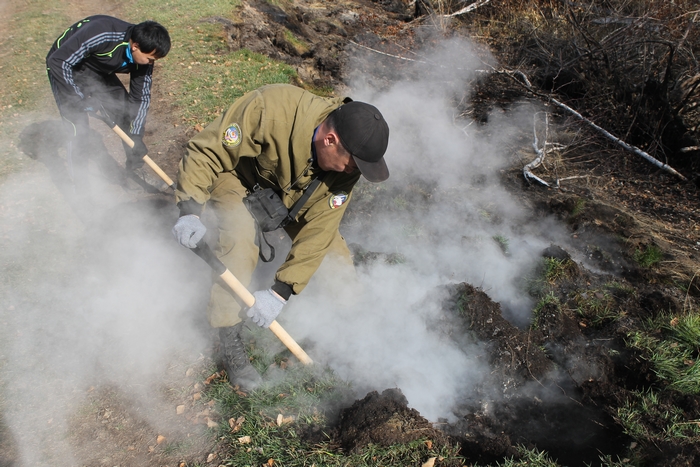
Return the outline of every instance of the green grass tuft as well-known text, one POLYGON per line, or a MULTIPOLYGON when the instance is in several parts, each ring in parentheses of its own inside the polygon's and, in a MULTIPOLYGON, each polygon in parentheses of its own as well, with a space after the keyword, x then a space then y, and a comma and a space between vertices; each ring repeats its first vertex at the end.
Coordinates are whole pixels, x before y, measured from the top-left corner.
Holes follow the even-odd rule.
POLYGON ((582 198, 578 198, 575 203, 573 208, 571 212, 571 217, 576 217, 582 213, 584 209, 586 204, 586 200, 582 198))
POLYGON ((508 256, 509 254, 509 241, 507 237, 500 235, 494 235, 492 238, 498 245, 504 254, 504 255, 508 256))
POLYGON ((544 451, 540 451, 537 449, 528 449, 523 446, 519 446, 518 449, 519 459, 510 458, 505 460, 504 462, 498 462, 497 465, 503 467, 558 467, 561 465, 549 457, 544 451))
POLYGON ((553 291, 551 291, 543 296, 540 300, 536 305, 533 311, 533 317, 532 321, 536 326, 540 324, 544 313, 548 310, 556 310, 557 313, 560 312, 560 301, 553 291))
POLYGON ((700 339, 700 318, 695 312, 680 316, 674 316, 665 314, 647 322, 643 330, 632 332, 628 335, 627 340, 629 346, 642 351, 643 357, 652 363, 655 374, 671 388, 685 394, 694 395, 700 394, 700 339))
POLYGON ((616 304, 614 297, 608 290, 588 290, 581 293, 575 293, 572 298, 576 306, 577 313, 581 316, 588 319, 595 326, 600 326, 609 322, 617 320, 624 314, 616 304))
POLYGON ((694 444, 700 442, 700 425, 697 420, 688 420, 681 408, 661 403, 659 396, 652 388, 645 391, 633 391, 622 406, 618 408, 616 419, 623 428, 624 432, 639 442, 656 444, 670 441, 679 442, 683 444, 694 444), (653 432, 649 430, 650 425, 655 427, 653 432))
POLYGON ((660 262, 663 256, 663 254, 659 247, 655 245, 649 245, 642 249, 636 249, 634 253, 633 258, 642 268, 651 268, 660 262))

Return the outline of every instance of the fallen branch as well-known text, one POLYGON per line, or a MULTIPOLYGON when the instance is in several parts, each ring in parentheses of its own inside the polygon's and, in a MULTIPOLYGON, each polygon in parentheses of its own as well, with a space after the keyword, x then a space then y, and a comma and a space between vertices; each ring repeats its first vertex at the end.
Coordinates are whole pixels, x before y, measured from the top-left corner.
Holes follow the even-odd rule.
POLYGON ((590 175, 578 175, 576 176, 572 176, 561 178, 557 178, 555 186, 556 189, 560 189, 563 191, 568 191, 560 187, 560 182, 573 179, 585 178, 588 179, 590 175))
POLYGON ((514 80, 515 82, 524 87, 531 93, 541 98, 545 99, 579 119, 604 136, 617 144, 627 150, 642 157, 656 166, 676 176, 682 180, 687 181, 687 178, 668 165, 660 161, 641 149, 627 143, 596 124, 572 108, 549 95, 544 94, 534 89, 525 75, 525 74, 519 71, 501 70, 496 73, 504 74, 514 80), (521 80, 516 78, 517 75, 521 80))
POLYGON ((425 64, 428 64, 428 62, 413 59, 406 57, 401 56, 387 53, 358 43, 352 40, 348 40, 349 43, 361 48, 368 50, 377 54, 384 55, 395 59, 408 61, 425 64))
POLYGON ((489 3, 491 0, 477 0, 477 1, 458 11, 447 15, 441 15, 444 17, 453 17, 471 12, 484 5, 489 3))

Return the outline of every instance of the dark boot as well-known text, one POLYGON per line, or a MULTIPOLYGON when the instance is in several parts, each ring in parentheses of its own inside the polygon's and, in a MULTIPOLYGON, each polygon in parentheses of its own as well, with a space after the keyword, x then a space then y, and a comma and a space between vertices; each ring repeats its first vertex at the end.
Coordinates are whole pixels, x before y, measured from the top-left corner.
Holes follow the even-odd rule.
POLYGON ((260 375, 250 362, 241 335, 243 322, 236 325, 229 327, 223 327, 219 329, 220 346, 221 358, 231 384, 235 386, 238 385, 242 391, 248 392, 255 389, 262 383, 262 379, 260 375))

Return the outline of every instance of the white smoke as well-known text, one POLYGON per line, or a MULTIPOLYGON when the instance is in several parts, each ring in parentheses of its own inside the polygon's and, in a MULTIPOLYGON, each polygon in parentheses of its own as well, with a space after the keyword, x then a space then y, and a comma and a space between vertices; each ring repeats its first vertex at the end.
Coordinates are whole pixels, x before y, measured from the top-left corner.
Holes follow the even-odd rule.
POLYGON ((429 297, 442 285, 464 282, 480 287, 495 301, 500 302, 505 315, 520 326, 528 322, 533 303, 522 287, 521 278, 534 267, 542 251, 553 241, 563 238, 563 229, 551 220, 529 219, 526 209, 501 184, 501 171, 516 162, 510 149, 523 132, 531 131, 533 114, 539 110, 529 105, 520 105, 509 111, 492 111, 487 124, 481 126, 457 116, 455 92, 470 94, 474 80, 485 67, 484 59, 464 40, 450 40, 418 56, 429 57, 429 66, 419 63, 407 72, 411 80, 401 81, 380 92, 360 80, 351 97, 377 105, 390 126, 390 142, 386 157, 392 177, 380 187, 369 187, 365 193, 374 193, 372 217, 345 223, 340 230, 349 243, 356 243, 370 251, 402 255, 407 262, 390 266, 381 261, 359 271, 357 281, 345 278, 345 285, 331 285, 329 278, 340 274, 332 262, 327 260, 304 292, 291 300, 287 314, 279 320, 288 325, 293 335, 314 341, 314 349, 338 374, 353 382, 362 397, 363 391, 399 387, 407 397, 409 404, 429 420, 452 419, 456 400, 467 398, 490 370, 476 359, 477 349, 460 346, 431 329, 444 312, 429 297), (411 193, 422 187, 431 189, 425 201, 411 193))
MULTIPOLYGON (((9 425, 19 452, 18 465, 77 465, 65 434, 71 416, 85 401, 84 397, 90 387, 114 384, 124 389, 125 397, 132 398, 136 405, 155 405, 159 396, 157 382, 175 355, 195 357, 206 351, 206 334, 197 322, 202 316, 202 290, 206 290, 208 268, 199 259, 179 246, 171 237, 169 230, 177 215, 173 202, 136 201, 135 196, 106 181, 95 165, 90 163, 91 189, 73 198, 56 188, 46 164, 26 158, 26 169, 5 177, 0 185, 1 215, 0 220, 0 268, 3 278, 1 290, 0 325, 3 419, 9 425)), ((156 428, 164 423, 154 416, 149 422, 156 428)), ((62 149, 51 157, 66 157, 62 149)))

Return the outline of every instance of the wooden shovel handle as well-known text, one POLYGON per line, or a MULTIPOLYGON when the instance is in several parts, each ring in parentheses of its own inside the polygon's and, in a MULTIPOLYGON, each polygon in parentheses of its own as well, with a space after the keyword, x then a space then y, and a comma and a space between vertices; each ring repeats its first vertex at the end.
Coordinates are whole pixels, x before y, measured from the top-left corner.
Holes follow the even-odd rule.
MULTIPOLYGON (((193 249, 194 252, 208 263, 221 278, 248 307, 254 306, 255 298, 247 289, 225 266, 215 255, 208 245, 202 240, 197 244, 197 248, 193 249)), ((283 328, 276 320, 273 320, 269 328, 284 345, 303 363, 307 365, 313 363, 312 360, 298 344, 283 328)))
MULTIPOLYGON (((144 161, 167 185, 174 189, 175 185, 173 181, 168 176, 147 154, 143 158, 144 161)), ((129 147, 133 148, 135 143, 119 126, 115 124, 112 128, 115 133, 120 136, 120 137, 129 147)))
MULTIPOLYGON (((273 320, 269 328, 276 336, 302 363, 307 364, 314 363, 311 359, 297 343, 283 328, 276 320, 273 320)), ((234 291, 249 308, 255 304, 255 298, 239 280, 227 269, 220 276, 223 281, 234 291)))

